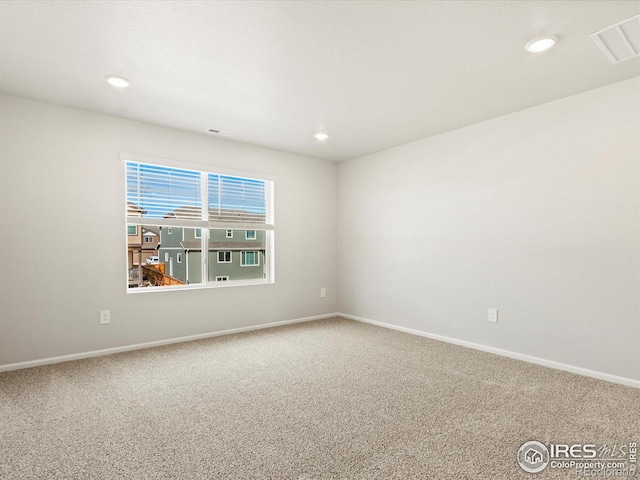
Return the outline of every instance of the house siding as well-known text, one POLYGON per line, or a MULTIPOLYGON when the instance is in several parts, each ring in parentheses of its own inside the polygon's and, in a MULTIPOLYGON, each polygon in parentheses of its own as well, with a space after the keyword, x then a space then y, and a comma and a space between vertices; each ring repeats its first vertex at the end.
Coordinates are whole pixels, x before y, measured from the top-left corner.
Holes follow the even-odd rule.
POLYGON ((194 252, 192 251, 187 253, 188 271, 188 283, 201 283, 202 265, 201 256, 200 252, 194 252))
MULTIPOLYGON (((231 280, 240 280, 265 278, 265 253, 264 246, 267 232, 256 230, 255 239, 246 240, 246 230, 233 230, 233 238, 226 238, 226 229, 211 229, 209 241, 215 244, 226 243, 230 244, 229 250, 225 250, 224 247, 209 248, 208 256, 208 281, 215 281, 217 276, 227 276, 231 280), (241 266, 242 251, 256 251, 259 264, 255 266, 241 266), (218 263, 218 251, 228 251, 232 251, 230 263, 218 263), (238 242, 246 243, 246 248, 238 249, 238 242)), ((169 260, 165 261, 165 254, 168 253, 169 259, 173 259, 173 276, 186 283, 200 283, 202 272, 202 258, 200 249, 184 249, 185 242, 198 242, 202 239, 196 237, 196 231, 192 228, 186 228, 172 227, 170 234, 168 227, 160 227, 160 236, 159 261, 165 264, 165 273, 170 274, 169 260), (177 262, 177 253, 182 253, 182 263, 177 262)))

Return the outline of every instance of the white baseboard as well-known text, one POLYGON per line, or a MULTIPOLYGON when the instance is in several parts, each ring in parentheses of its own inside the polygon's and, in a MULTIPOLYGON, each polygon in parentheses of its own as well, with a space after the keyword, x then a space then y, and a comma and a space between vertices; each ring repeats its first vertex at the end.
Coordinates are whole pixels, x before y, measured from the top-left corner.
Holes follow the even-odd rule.
POLYGON ((105 355, 178 343, 269 328, 317 320, 339 316, 345 318, 436 340, 478 350, 581 375, 628 386, 640 389, 640 381, 553 361, 511 351, 466 341, 378 321, 343 313, 330 313, 321 315, 305 317, 289 320, 256 325, 200 334, 110 348, 9 364, 0 365, 0 372, 15 370, 105 355))
POLYGON ((256 325, 200 334, 142 343, 72 354, 22 362, 0 365, 0 372, 16 370, 57 363, 129 351, 185 342, 219 336, 227 335, 293 324, 334 317, 339 314, 332 313, 326 314, 270 323, 256 325))
POLYGON ((640 381, 629 378, 614 375, 553 361, 511 351, 457 339, 413 329, 399 326, 343 313, 336 313, 335 316, 337 316, 403 332, 449 343, 482 351, 552 368, 573 373, 584 376, 590 377, 640 389, 640 381))

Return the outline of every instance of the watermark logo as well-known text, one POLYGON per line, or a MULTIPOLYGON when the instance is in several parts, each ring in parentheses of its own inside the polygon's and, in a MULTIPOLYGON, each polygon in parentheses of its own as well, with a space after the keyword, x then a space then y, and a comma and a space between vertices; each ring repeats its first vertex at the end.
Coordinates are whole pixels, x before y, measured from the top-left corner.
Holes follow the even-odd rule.
POLYGON ((540 472, 546 468, 549 462, 549 451, 545 445, 537 441, 528 441, 523 444, 518 451, 517 458, 518 463, 523 470, 529 473, 536 473, 540 472))
POLYGON ((527 441, 519 449, 517 455, 517 462, 524 471, 530 473, 539 473, 546 468, 571 472, 577 477, 594 477, 607 478, 636 477, 638 458, 638 442, 614 444, 576 443, 571 444, 561 443, 549 443, 545 445, 537 441, 527 441))

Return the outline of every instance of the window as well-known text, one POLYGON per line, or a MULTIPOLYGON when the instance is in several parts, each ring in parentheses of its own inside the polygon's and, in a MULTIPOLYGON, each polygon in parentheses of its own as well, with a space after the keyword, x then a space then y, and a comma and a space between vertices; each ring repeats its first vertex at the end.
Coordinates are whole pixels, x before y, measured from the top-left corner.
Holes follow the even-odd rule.
POLYGON ((218 263, 231 263, 232 261, 232 252, 230 251, 219 251, 218 254, 218 263))
POLYGON ((126 192, 129 269, 136 268, 138 272, 137 280, 128 278, 129 292, 141 287, 151 287, 157 290, 212 286, 221 281, 237 285, 273 282, 274 275, 272 258, 274 245, 273 196, 274 181, 249 175, 229 174, 153 164, 140 157, 122 154, 126 172, 126 192), (157 265, 142 265, 140 239, 132 238, 139 233, 138 227, 143 227, 144 243, 154 243, 158 256, 165 261, 157 265), (159 238, 147 235, 147 231, 159 232, 159 238), (234 251, 241 254, 234 263, 234 251))
POLYGON ((241 266, 259 266, 259 257, 258 252, 252 251, 241 251, 241 266))

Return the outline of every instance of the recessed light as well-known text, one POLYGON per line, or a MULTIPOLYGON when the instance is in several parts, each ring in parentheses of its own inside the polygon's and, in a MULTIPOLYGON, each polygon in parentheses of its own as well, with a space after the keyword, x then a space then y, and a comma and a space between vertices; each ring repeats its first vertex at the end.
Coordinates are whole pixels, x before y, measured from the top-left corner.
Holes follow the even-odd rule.
POLYGON ((553 47, 558 41, 558 37, 554 35, 548 35, 550 36, 540 37, 530 40, 525 46, 525 50, 531 53, 538 53, 543 52, 553 47))
POLYGON ((324 132, 318 132, 314 134, 314 137, 318 140, 323 141, 327 139, 328 139, 328 134, 324 132))
POLYGON ((129 87, 130 83, 128 79, 124 77, 116 75, 108 75, 105 77, 107 82, 112 86, 118 88, 124 88, 129 87))

